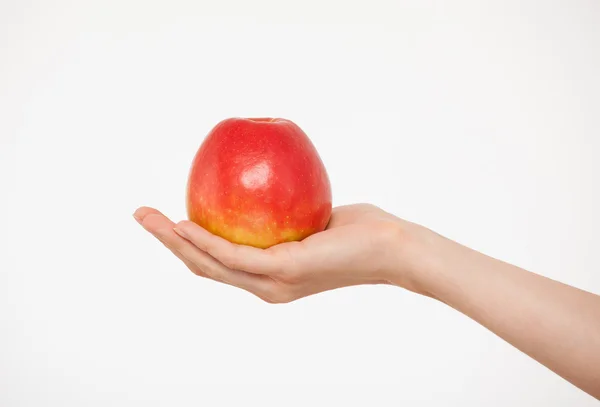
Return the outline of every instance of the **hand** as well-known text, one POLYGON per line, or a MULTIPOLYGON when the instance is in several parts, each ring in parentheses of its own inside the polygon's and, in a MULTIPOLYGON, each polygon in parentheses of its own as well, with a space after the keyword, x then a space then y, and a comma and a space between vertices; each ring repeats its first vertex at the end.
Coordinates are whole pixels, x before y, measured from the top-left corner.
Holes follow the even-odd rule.
POLYGON ((195 274, 244 289, 271 303, 284 303, 324 291, 361 284, 387 284, 393 279, 404 287, 419 292, 410 261, 410 231, 417 227, 371 205, 359 204, 334 208, 330 222, 325 231, 313 235, 300 242, 283 243, 267 249, 261 249, 233 244, 208 232, 191 221, 183 221, 175 224, 157 210, 145 207, 138 209, 134 216, 143 227, 157 238, 179 258, 195 274))
POLYGON ((298 242, 286 243, 263 249, 233 244, 208 232, 189 220, 175 224, 159 212, 150 208, 139 208, 134 215, 143 227, 159 239, 197 275, 242 288, 271 303, 282 303, 340 287, 364 284, 394 284, 437 299, 468 316, 596 398, 600 396, 600 296, 568 286, 489 257, 443 237, 421 226, 404 221, 371 205, 352 205, 335 208, 327 229, 298 242))

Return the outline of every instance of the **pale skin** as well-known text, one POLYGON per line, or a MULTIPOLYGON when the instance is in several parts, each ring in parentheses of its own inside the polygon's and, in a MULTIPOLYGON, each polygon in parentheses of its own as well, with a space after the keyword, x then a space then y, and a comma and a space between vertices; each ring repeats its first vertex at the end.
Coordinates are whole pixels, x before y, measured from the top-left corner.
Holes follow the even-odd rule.
POLYGON ((600 296, 558 282, 487 256, 441 236, 424 227, 398 218, 372 205, 360 204, 334 208, 330 223, 325 231, 313 235, 300 242, 284 243, 265 249, 236 245, 212 234, 190 221, 173 222, 157 210, 146 207, 139 208, 134 215, 137 221, 167 247, 196 275, 241 288, 270 303, 284 303, 321 292, 360 284, 385 284, 394 285, 437 300, 464 314, 592 396, 600 400, 600 296))

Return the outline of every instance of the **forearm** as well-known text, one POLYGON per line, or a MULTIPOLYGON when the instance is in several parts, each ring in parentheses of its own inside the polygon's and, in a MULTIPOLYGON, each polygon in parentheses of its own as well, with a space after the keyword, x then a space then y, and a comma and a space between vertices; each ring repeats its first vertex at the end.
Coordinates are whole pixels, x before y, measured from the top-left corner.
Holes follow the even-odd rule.
POLYGON ((600 400, 600 296, 580 290, 494 259, 436 235, 429 239, 427 253, 423 258, 421 274, 424 278, 422 285, 424 293, 445 303, 476 321, 567 380, 600 400))

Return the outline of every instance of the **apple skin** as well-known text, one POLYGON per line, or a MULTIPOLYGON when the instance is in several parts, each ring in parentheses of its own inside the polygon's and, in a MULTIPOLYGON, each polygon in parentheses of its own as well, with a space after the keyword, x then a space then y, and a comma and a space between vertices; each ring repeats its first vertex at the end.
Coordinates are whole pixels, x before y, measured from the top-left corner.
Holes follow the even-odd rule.
POLYGON ((306 134, 293 121, 277 118, 229 118, 218 123, 205 138, 194 157, 188 177, 186 202, 188 218, 210 232, 234 243, 262 248, 267 248, 283 242, 298 241, 325 229, 330 219, 332 208, 332 195, 330 181, 324 165, 316 149, 306 134))

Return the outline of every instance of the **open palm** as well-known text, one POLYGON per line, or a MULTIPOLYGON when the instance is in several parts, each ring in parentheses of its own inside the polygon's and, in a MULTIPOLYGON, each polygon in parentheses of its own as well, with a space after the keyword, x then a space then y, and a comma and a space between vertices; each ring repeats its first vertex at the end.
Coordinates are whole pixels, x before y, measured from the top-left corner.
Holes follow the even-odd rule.
POLYGON ((300 242, 281 243, 265 250, 231 243, 224 239, 210 233, 191 221, 182 221, 176 224, 154 208, 143 207, 137 210, 134 216, 143 227, 157 238, 179 258, 197 275, 242 288, 271 303, 283 303, 320 292, 353 285, 386 283, 387 269, 392 257, 398 255, 390 248, 390 241, 401 236, 403 221, 372 205, 364 204, 334 207, 330 221, 325 231, 312 235, 300 242))

